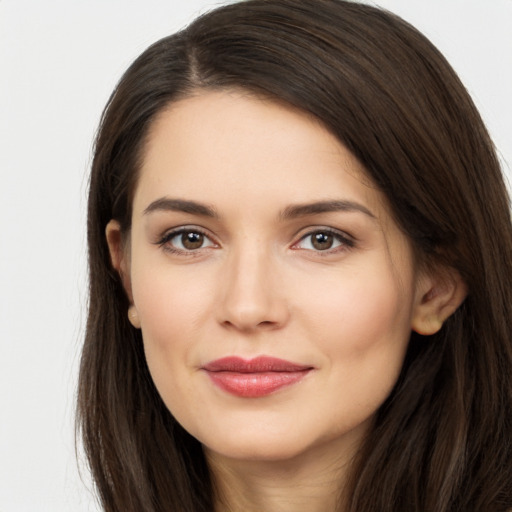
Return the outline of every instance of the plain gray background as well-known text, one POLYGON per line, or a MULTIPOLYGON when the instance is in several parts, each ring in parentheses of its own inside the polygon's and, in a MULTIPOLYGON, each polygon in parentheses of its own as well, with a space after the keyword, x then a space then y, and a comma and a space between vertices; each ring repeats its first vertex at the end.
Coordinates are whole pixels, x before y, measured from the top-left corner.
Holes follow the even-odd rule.
MULTIPOLYGON (((77 512, 99 510, 90 491, 90 481, 86 470, 79 476, 75 454, 73 423, 77 370, 87 300, 85 232, 85 207, 91 144, 102 109, 121 73, 149 44, 185 25, 201 12, 220 3, 206 0, 0 0, 0 512, 77 512)), ((459 73, 481 111, 499 151, 506 173, 512 171, 512 0, 377 0, 377 4, 392 10, 417 26, 439 47, 459 73)))

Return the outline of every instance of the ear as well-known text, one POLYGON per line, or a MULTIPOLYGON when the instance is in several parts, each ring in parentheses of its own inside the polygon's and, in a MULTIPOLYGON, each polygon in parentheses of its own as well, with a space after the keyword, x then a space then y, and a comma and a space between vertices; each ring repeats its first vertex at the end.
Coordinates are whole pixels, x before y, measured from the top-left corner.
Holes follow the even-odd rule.
POLYGON ((457 309, 462 303, 467 295, 467 287, 460 275, 455 269, 449 268, 443 268, 442 270, 438 269, 430 274, 422 276, 419 281, 416 304, 413 313, 411 326, 412 330, 422 335, 431 335, 439 331, 444 323, 457 309))
POLYGON ((112 265, 118 273, 130 303, 128 311, 128 319, 135 328, 141 328, 138 312, 133 302, 131 284, 129 255, 126 249, 123 239, 120 225, 118 221, 114 220, 110 220, 106 227, 105 233, 110 255, 112 265))

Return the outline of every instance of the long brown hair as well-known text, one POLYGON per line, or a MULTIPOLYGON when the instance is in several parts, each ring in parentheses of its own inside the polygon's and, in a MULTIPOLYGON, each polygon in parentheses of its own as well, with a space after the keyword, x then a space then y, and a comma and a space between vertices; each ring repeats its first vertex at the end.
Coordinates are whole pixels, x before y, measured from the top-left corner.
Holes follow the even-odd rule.
POLYGON ((184 30, 152 45, 129 67, 107 104, 96 141, 88 208, 90 291, 89 315, 80 371, 78 406, 78 424, 101 501, 106 512, 212 511, 212 485, 200 444, 180 427, 160 399, 146 367, 140 332, 127 322, 128 301, 118 274, 111 267, 104 229, 111 218, 120 221, 124 235, 129 235, 132 199, 148 129, 156 115, 169 103, 200 89, 241 88, 274 98, 314 115, 361 161, 374 183, 387 196, 396 220, 426 263, 455 267, 468 286, 468 298, 437 334, 427 337, 412 334, 404 367, 393 392, 377 413, 376 422, 353 466, 347 498, 350 512, 434 511, 439 512, 499 512, 512 508, 512 232, 508 199, 493 145, 472 100, 447 62, 425 37, 397 16, 370 6, 338 0, 248 0, 219 8, 201 17, 184 30))

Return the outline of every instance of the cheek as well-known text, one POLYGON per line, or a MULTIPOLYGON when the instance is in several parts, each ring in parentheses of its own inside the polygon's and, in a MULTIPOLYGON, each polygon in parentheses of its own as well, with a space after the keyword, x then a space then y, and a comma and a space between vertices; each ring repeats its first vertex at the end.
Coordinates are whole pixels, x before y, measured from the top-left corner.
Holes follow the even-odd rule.
POLYGON ((186 382, 183 378, 193 365, 192 356, 193 345, 204 330, 204 326, 211 318, 210 294, 206 292, 208 287, 195 276, 179 270, 146 265, 139 270, 135 269, 132 275, 132 286, 134 303, 139 314, 147 363, 155 384, 165 400, 166 396, 173 396, 173 391, 180 380, 186 382))
POLYGON ((304 297, 305 308, 308 313, 310 337, 314 336, 318 347, 328 356, 330 365, 360 382, 371 380, 373 375, 381 374, 384 379, 387 374, 390 380, 394 379, 400 371, 410 335, 412 293, 391 273, 381 266, 374 265, 374 270, 360 273, 354 271, 337 280, 330 280, 340 284, 336 285, 326 283, 322 291, 304 297), (358 379, 366 375, 368 379, 358 379))
POLYGON ((309 294, 307 303, 308 335, 322 355, 322 367, 328 371, 321 373, 323 393, 317 395, 315 401, 319 411, 329 410, 335 425, 335 433, 348 431, 370 419, 390 394, 399 376, 410 336, 410 325, 411 297, 392 276, 386 277, 385 273, 366 272, 359 275, 355 272, 350 276, 339 280, 340 286, 325 286, 321 294, 309 294))
POLYGON ((132 287, 134 303, 141 319, 143 331, 159 335, 154 337, 162 342, 168 341, 168 336, 174 331, 181 332, 184 328, 193 329, 199 325, 209 309, 209 300, 208 285, 203 278, 196 274, 184 271, 178 267, 174 267, 163 265, 145 265, 132 271, 132 287))

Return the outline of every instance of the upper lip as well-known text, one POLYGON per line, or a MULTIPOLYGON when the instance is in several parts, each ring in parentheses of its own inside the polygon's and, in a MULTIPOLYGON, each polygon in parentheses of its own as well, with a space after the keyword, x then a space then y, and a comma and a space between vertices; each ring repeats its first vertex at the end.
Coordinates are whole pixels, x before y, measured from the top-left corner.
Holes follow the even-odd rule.
POLYGON ((211 361, 204 365, 202 369, 212 372, 226 372, 249 373, 276 372, 291 372, 302 371, 312 369, 310 365, 304 365, 269 356, 261 356, 251 359, 246 359, 236 356, 230 356, 211 361))

